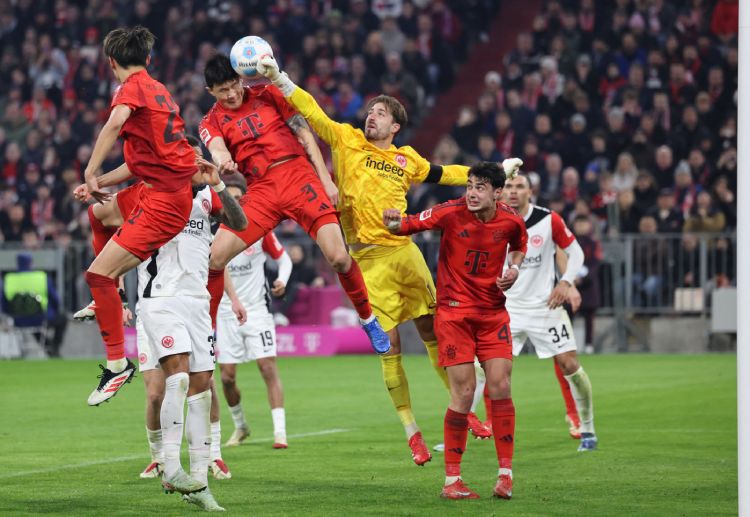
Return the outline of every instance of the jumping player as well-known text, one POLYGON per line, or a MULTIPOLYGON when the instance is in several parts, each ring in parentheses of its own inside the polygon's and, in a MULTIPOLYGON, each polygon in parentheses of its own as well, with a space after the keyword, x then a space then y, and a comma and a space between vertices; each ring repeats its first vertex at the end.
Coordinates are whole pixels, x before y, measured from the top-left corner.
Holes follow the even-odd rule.
MULTIPOLYGON (((282 296, 292 270, 292 260, 271 231, 232 259, 225 270, 225 294, 218 309, 217 328, 217 360, 220 368, 224 394, 231 413, 235 428, 226 446, 237 446, 250 435, 250 428, 245 418, 241 403, 241 394, 236 381, 238 364, 257 360, 257 366, 266 385, 274 430, 273 449, 284 449, 288 447, 287 441, 282 386, 276 362, 276 334, 273 318, 269 310, 270 296, 282 296), (267 254, 278 263, 278 275, 270 289, 266 280, 264 269, 267 254), (240 324, 236 316, 239 312, 242 316, 246 323, 240 324)), ((238 201, 245 193, 244 185, 228 185, 227 189, 238 201)))
MULTIPOLYGON (((393 144, 394 137, 407 122, 407 114, 400 102, 393 97, 380 95, 369 102, 364 132, 351 126, 332 121, 308 93, 293 83, 270 56, 265 56, 257 70, 277 85, 290 104, 304 116, 314 130, 332 149, 336 186, 329 177, 322 182, 341 213, 342 226, 353 257, 360 263, 374 311, 390 338, 391 351, 380 358, 384 382, 404 428, 414 463, 423 465, 432 458, 412 412, 408 381, 401 361, 401 344, 397 325, 413 320, 435 369, 448 389, 448 381, 445 371, 438 364, 437 342, 433 328, 436 295, 432 276, 420 251, 409 237, 389 234, 382 225, 382 208, 391 207, 406 210, 406 194, 413 183, 438 183, 446 185, 466 185, 468 167, 460 165, 433 165, 408 146, 396 148, 393 144)), ((472 414, 473 432, 483 432, 481 422, 472 414)))
POLYGON ((505 297, 503 292, 511 287, 516 280, 526 250, 527 236, 523 221, 513 209, 497 201, 505 183, 505 173, 498 164, 483 162, 470 168, 465 197, 438 205, 413 216, 402 217, 398 209, 388 209, 383 212, 383 222, 390 231, 401 236, 432 229, 441 229, 437 292, 438 296, 435 326, 438 342, 440 365, 446 368, 450 382, 451 400, 444 419, 446 479, 441 496, 452 499, 479 498, 462 482, 460 470, 461 459, 466 446, 468 430, 467 416, 473 401, 476 381, 474 358, 478 358, 484 370, 492 404, 492 419, 499 470, 494 495, 508 500, 512 494, 512 460, 514 443, 515 411, 511 396, 512 348, 509 317, 504 307, 505 297), (503 273, 507 253, 511 267, 503 273))
POLYGON ((266 83, 244 86, 225 55, 216 55, 207 62, 204 72, 208 92, 216 98, 216 103, 200 123, 200 136, 211 153, 214 162, 229 170, 237 170, 245 176, 249 188, 242 204, 250 224, 244 232, 237 232, 221 226, 212 246, 208 288, 212 296, 211 315, 214 322, 223 291, 224 269, 232 258, 275 228, 283 219, 290 218, 298 222, 317 243, 331 266, 337 271, 341 284, 358 312, 361 322, 376 352, 385 354, 390 348, 389 340, 372 311, 360 268, 347 252, 334 206, 324 190, 320 179, 329 175, 313 135, 302 117, 287 104, 276 86, 266 83))
POLYGON ((123 225, 111 239, 101 238, 96 240, 104 243, 85 275, 97 309, 97 320, 107 351, 107 365, 103 370, 98 387, 89 396, 88 405, 97 405, 115 395, 122 386, 132 378, 136 367, 125 358, 120 296, 117 291, 117 278, 137 265, 183 230, 190 214, 192 201, 190 177, 197 171, 194 154, 184 136, 184 124, 179 114, 179 108, 163 85, 149 76, 146 69, 155 37, 146 29, 140 26, 130 29, 115 29, 105 37, 103 47, 113 73, 121 85, 113 96, 110 116, 99 134, 85 172, 85 179, 89 194, 102 203, 110 196, 99 189, 96 177, 105 158, 119 135, 123 137, 125 162, 132 174, 142 179, 143 183, 135 208, 127 216, 123 225))
POLYGON ((592 388, 588 376, 578 361, 576 344, 571 323, 563 305, 568 298, 575 279, 584 261, 584 255, 580 246, 559 215, 549 210, 530 203, 531 189, 527 177, 521 175, 506 182, 504 192, 509 205, 516 209, 523 218, 529 237, 529 247, 518 282, 506 292, 506 305, 511 317, 511 328, 514 355, 519 355, 528 337, 540 359, 553 357, 569 385, 580 417, 580 439, 579 451, 590 451, 597 448, 597 440, 594 429, 592 388), (556 244, 567 254, 567 267, 555 287, 555 258, 556 244))

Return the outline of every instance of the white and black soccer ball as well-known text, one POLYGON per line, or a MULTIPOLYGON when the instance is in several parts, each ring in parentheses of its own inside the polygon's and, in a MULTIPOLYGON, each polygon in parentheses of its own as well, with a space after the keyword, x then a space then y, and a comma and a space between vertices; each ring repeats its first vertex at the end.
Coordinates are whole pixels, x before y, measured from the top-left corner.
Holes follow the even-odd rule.
POLYGON ((256 36, 246 36, 237 41, 233 46, 230 52, 230 61, 233 68, 240 76, 248 78, 253 78, 257 76, 257 63, 262 56, 269 55, 273 57, 273 50, 267 41, 260 37, 256 36))

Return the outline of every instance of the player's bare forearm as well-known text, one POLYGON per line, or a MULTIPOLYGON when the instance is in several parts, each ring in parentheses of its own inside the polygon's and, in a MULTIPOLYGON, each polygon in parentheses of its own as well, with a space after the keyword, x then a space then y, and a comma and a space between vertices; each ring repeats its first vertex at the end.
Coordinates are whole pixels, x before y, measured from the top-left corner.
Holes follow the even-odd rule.
POLYGON ((247 228, 248 222, 247 218, 242 208, 226 188, 217 194, 222 202, 223 206, 220 216, 221 222, 231 229, 234 230, 241 231, 247 228))
POLYGON ((224 273, 224 291, 232 302, 238 301, 238 298, 228 268, 225 268, 224 273))
POLYGON ((233 160, 232 156, 227 147, 223 139, 219 137, 215 137, 209 141, 208 149, 212 159, 215 164, 230 172, 236 171, 236 165, 233 160))
POLYGON ((130 115, 131 111, 127 106, 122 105, 118 105, 113 108, 109 118, 102 128, 96 141, 91 156, 84 173, 85 178, 87 182, 94 178, 113 146, 118 137, 120 130, 130 115))
POLYGON ((519 267, 521 266, 525 257, 525 253, 521 251, 510 251, 508 255, 509 257, 509 265, 511 266, 515 265, 519 267))
POLYGON ((116 185, 129 179, 133 176, 126 163, 124 163, 115 169, 102 175, 97 178, 97 183, 100 188, 104 188, 116 185))

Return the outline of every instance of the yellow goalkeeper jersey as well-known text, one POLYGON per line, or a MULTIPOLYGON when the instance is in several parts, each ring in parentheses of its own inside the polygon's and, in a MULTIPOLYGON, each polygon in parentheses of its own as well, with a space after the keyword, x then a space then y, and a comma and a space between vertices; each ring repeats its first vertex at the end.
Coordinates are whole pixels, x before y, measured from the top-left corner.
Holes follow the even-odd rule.
POLYGON ((392 145, 386 151, 368 142, 362 131, 350 125, 336 122, 329 118, 310 94, 298 86, 287 99, 309 123, 312 128, 331 148, 334 168, 339 195, 338 209, 341 213, 341 223, 348 243, 374 244, 384 246, 398 246, 408 244, 410 237, 393 235, 383 226, 382 215, 384 209, 395 208, 405 213, 407 191, 413 183, 428 182, 459 186, 467 183, 468 167, 461 165, 435 166, 419 154, 410 146, 396 147, 392 145))

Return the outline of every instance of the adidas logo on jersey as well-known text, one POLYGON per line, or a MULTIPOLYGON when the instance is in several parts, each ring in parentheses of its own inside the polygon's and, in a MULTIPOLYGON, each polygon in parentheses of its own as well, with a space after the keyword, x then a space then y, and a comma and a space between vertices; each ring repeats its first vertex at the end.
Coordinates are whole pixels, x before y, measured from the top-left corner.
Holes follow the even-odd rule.
POLYGON ((458 236, 463 238, 467 238, 469 237, 469 233, 468 230, 464 229, 458 235, 458 236))

